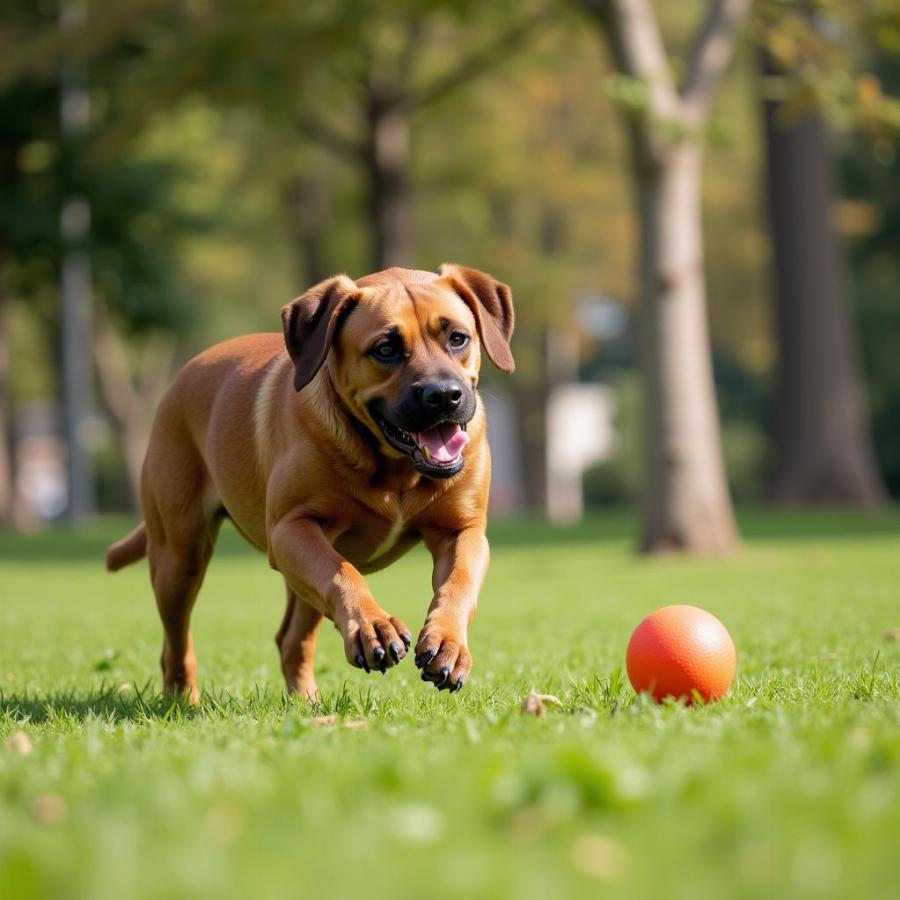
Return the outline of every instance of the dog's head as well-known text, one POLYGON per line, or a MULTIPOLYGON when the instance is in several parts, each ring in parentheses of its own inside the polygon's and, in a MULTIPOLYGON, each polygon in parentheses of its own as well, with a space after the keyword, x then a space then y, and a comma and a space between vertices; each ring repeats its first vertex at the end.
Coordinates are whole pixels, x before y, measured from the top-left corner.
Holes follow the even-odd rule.
POLYGON ((510 288, 481 271, 454 265, 443 265, 437 274, 392 268, 354 281, 343 274, 322 282, 283 308, 282 315, 286 346, 295 366, 294 385, 299 392, 327 362, 328 373, 338 393, 353 415, 375 435, 386 456, 408 456, 419 472, 436 479, 455 475, 464 467, 463 451, 469 440, 466 428, 476 411, 476 393, 482 346, 493 364, 507 373, 515 369, 509 343, 515 323, 510 288))

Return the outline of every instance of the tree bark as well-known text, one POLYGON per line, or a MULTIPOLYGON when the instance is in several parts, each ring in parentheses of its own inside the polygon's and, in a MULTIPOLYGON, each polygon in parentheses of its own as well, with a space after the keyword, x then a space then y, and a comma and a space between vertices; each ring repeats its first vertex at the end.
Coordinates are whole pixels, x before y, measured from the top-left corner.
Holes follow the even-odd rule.
MULTIPOLYGON (((886 500, 886 492, 873 454, 851 320, 844 298, 845 276, 838 239, 833 225, 834 191, 826 130, 820 115, 808 112, 795 121, 785 122, 779 102, 769 100, 763 103, 768 166, 766 179, 774 262, 775 331, 778 353, 776 390, 775 467, 769 493, 774 501, 789 503, 831 503, 868 508, 877 507, 886 500)), ((767 75, 776 71, 772 60, 763 61, 767 75)))
POLYGON ((646 386, 645 492, 641 549, 646 552, 673 550, 714 554, 731 553, 737 546, 737 533, 725 476, 713 381, 705 295, 701 215, 701 146, 692 142, 681 142, 662 154, 652 169, 641 163, 636 174, 641 242, 640 360, 646 386))
POLYGON ((10 417, 9 390, 8 374, 9 370, 9 347, 4 273, 4 255, 0 247, 0 527, 9 527, 14 523, 15 503, 15 484, 12 455, 10 417))
POLYGON ((409 172, 411 160, 409 115, 403 103, 393 96, 373 90, 369 96, 367 145, 365 154, 368 182, 370 219, 372 230, 372 258, 373 272, 392 266, 409 266, 413 265, 411 239, 410 182, 409 172))

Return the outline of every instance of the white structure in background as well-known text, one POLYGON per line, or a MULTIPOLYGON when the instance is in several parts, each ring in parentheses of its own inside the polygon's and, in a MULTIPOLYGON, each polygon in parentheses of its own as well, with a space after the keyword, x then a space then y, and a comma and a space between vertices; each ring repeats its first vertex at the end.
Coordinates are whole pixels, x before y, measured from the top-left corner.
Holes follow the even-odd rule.
POLYGON ((492 390, 480 394, 486 410, 488 422, 488 436, 492 460, 492 469, 489 504, 492 512, 507 515, 521 510, 523 505, 522 479, 523 473, 515 402, 507 394, 492 390))
POLYGON ((16 466, 17 506, 20 510, 25 527, 32 527, 60 517, 65 511, 67 500, 66 446, 59 432, 59 411, 54 404, 29 403, 17 411, 13 431, 14 437, 13 444, 16 466))
POLYGON ((614 419, 615 411, 615 394, 610 387, 597 384, 568 383, 559 386, 550 395, 547 411, 547 514, 551 521, 562 524, 580 521, 583 514, 583 476, 586 469, 609 458, 615 447, 614 419))

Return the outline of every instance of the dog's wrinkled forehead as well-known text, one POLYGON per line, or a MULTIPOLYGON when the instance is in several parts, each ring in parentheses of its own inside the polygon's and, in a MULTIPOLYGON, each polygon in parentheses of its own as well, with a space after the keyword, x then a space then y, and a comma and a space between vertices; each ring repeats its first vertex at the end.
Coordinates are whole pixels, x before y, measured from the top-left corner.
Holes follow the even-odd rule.
POLYGON ((383 288, 411 286, 428 283, 437 280, 439 276, 434 272, 394 267, 370 274, 356 280, 357 285, 361 287, 383 288))
POLYGON ((403 332, 418 332, 425 336, 432 332, 437 333, 448 321, 474 330, 474 319, 467 305, 433 272, 395 268, 365 276, 357 280, 358 287, 364 288, 354 315, 349 316, 345 327, 350 338, 363 338, 375 330, 397 328, 403 332))

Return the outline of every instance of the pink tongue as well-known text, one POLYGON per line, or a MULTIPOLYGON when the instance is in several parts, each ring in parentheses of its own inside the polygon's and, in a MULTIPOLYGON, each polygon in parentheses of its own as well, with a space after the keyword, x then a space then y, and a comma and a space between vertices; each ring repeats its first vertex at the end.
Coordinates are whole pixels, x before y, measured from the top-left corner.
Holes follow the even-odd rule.
POLYGON ((419 433, 413 436, 415 441, 421 449, 427 449, 431 459, 437 462, 444 463, 451 462, 457 458, 469 441, 469 435, 456 423, 445 423, 427 431, 419 433))

